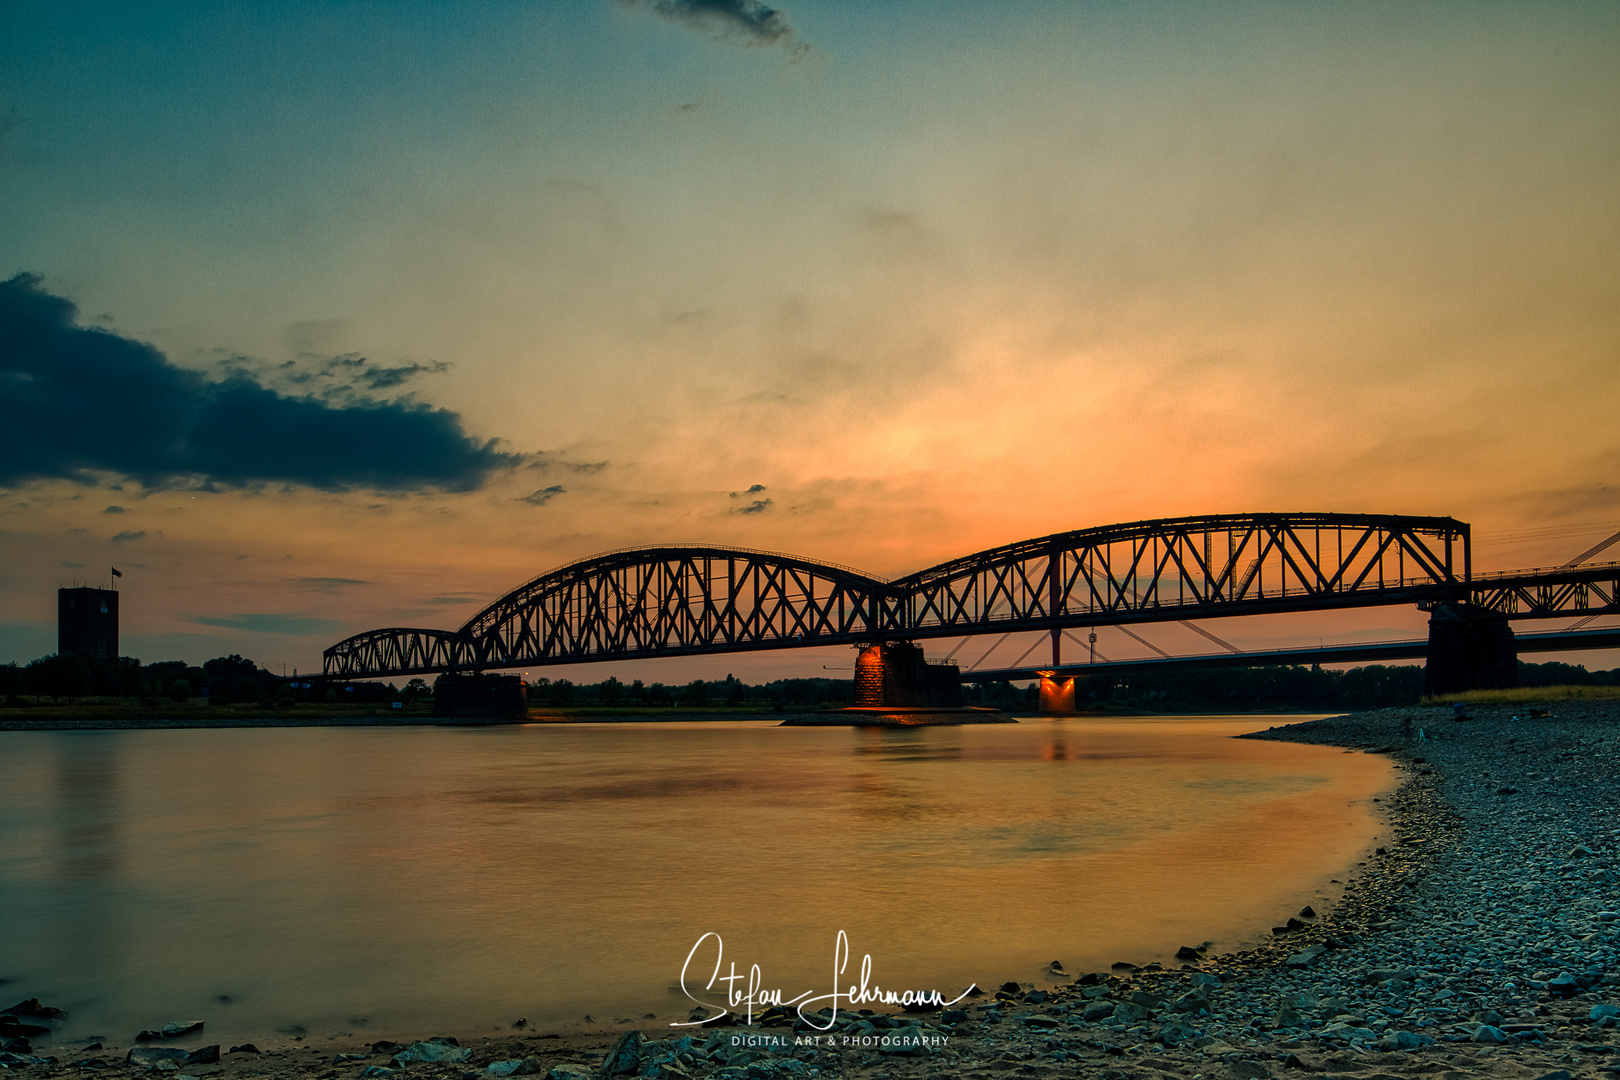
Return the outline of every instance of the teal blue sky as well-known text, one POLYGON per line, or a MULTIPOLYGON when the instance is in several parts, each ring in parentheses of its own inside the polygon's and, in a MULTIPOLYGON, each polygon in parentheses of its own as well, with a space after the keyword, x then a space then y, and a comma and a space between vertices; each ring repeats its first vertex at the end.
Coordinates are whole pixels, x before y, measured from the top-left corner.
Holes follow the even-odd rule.
MULTIPOLYGON (((126 563, 126 650, 147 660, 238 652, 309 668, 334 637, 384 624, 456 625, 485 600, 552 565, 628 544, 694 540, 787 550, 897 575, 993 543, 1114 521, 1209 512, 1300 509, 1452 514, 1501 539, 1479 553, 1500 567, 1559 562, 1620 526, 1620 438, 1611 419, 1620 363, 1620 9, 1611 3, 785 3, 769 40, 738 20, 666 17, 679 1, 526 3, 10 4, 0 12, 0 279, 35 273, 32 295, 70 300, 77 325, 150 347, 202 409, 234 385, 238 411, 213 414, 214 449, 67 465, 68 425, 29 428, 38 463, 0 475, 0 659, 28 659, 54 647, 54 586, 126 563), (321 422, 330 469, 281 453, 274 430, 230 432, 249 402, 321 422), (363 435, 389 419, 399 448, 455 458, 436 472, 363 435)), ((1415 632, 1417 613, 1381 612, 1253 633, 1257 645, 1415 632)), ((57 404, 111 400, 96 379, 57 404)))

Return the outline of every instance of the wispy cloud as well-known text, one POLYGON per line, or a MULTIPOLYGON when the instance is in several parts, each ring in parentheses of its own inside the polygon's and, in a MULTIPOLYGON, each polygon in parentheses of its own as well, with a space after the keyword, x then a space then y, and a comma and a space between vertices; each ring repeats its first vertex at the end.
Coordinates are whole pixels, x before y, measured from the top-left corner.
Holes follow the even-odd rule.
POLYGON ((756 0, 622 0, 629 7, 645 7, 667 20, 710 33, 714 37, 760 46, 785 45, 797 56, 809 48, 799 39, 783 12, 756 0))
POLYGON ((248 613, 224 617, 195 616, 190 621, 203 625, 243 631, 297 636, 321 633, 333 633, 340 624, 335 620, 299 615, 256 613, 248 613))
POLYGON ((337 593, 341 588, 369 585, 369 581, 339 577, 300 577, 294 580, 307 587, 304 591, 313 591, 325 593, 337 593))
POLYGON ((522 497, 518 500, 535 506, 543 506, 550 502, 555 496, 566 493, 566 489, 559 485, 554 485, 543 489, 539 489, 526 496, 522 497))

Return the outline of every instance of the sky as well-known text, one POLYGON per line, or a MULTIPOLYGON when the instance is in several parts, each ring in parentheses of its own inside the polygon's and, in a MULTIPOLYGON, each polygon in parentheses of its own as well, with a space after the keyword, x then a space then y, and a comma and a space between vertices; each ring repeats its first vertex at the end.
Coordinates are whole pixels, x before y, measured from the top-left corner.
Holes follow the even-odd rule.
MULTIPOLYGON (((1000 3, 705 0, 289 3, 8 4, 0 10, 0 663, 55 650, 55 587, 122 577, 122 651, 148 662, 235 654, 310 671, 328 644, 374 626, 456 627, 498 595, 558 564, 625 546, 692 541, 790 552, 894 577, 977 549, 1061 530, 1188 514, 1294 510, 1452 515, 1474 525, 1476 570, 1560 564, 1620 527, 1620 64, 1620 8, 1612 3, 1000 3)), ((1421 635, 1421 612, 1378 609, 1221 626, 1227 640, 1254 647, 1421 635)), ((846 649, 610 666, 622 678, 818 675, 851 661, 846 649)))

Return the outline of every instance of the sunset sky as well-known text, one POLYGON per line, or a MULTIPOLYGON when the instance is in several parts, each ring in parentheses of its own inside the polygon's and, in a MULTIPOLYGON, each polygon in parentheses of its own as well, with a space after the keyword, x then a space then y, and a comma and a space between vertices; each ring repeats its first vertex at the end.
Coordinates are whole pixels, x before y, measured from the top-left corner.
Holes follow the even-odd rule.
MULTIPOLYGON (((148 662, 239 654, 308 671, 338 638, 388 624, 454 628, 496 595, 562 562, 630 545, 698 541, 786 551, 895 576, 996 543, 1111 522, 1206 513, 1311 510, 1451 515, 1474 524, 1476 570, 1562 563, 1620 526, 1620 4, 1596 3, 991 3, 695 0, 206 4, 71 2, 0 7, 0 281, 0 473, 0 663, 55 650, 55 588, 123 572, 123 652, 148 662)), ((1223 627, 1230 640, 1256 646, 1420 634, 1419 612, 1381 610, 1223 627)), ((822 675, 847 649, 580 669, 574 678, 822 675)))

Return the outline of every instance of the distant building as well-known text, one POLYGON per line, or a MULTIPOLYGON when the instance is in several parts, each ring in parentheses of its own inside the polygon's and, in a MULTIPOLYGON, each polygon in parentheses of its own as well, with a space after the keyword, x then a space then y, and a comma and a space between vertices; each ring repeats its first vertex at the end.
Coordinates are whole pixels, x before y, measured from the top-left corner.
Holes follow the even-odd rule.
POLYGON ((116 659, 119 655, 118 634, 118 591, 82 587, 58 589, 58 654, 79 653, 96 658, 116 659))

